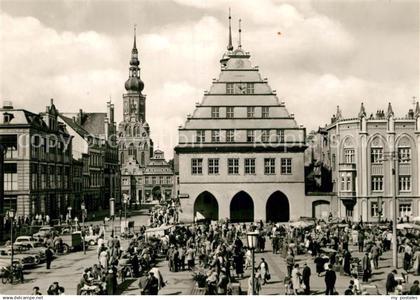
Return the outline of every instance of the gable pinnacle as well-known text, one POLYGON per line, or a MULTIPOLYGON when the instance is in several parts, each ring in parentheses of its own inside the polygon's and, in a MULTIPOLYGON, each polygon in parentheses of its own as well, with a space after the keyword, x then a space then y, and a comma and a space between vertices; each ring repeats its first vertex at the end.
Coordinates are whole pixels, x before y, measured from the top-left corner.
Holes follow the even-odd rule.
POLYGON ((239 19, 239 30, 238 28, 239 36, 238 47, 240 50, 242 46, 241 43, 241 31, 242 33, 241 26, 241 19, 239 19))
POLYGON ((392 107, 391 102, 389 102, 387 112, 387 118, 389 118, 394 116, 394 113, 392 107))
POLYGON ((232 51, 233 49, 232 41, 231 26, 231 10, 229 7, 229 19, 228 17, 229 21, 229 39, 227 49, 228 51, 232 51))

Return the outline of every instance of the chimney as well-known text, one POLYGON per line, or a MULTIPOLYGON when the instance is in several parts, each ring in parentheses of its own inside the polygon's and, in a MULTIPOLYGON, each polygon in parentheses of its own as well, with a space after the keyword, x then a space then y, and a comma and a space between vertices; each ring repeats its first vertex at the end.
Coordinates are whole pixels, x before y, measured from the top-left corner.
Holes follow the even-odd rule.
POLYGON ((13 109, 13 105, 12 101, 8 101, 6 100, 4 101, 3 102, 3 107, 1 108, 6 109, 13 109))

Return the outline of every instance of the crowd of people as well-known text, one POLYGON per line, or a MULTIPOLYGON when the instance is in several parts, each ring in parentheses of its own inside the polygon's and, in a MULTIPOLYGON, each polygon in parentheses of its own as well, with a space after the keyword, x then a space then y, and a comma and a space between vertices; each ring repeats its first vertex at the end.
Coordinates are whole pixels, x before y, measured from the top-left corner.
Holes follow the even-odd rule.
MULTIPOLYGON (((267 224, 262 221, 250 224, 231 223, 227 220, 187 224, 177 224, 177 211, 173 203, 157 206, 150 211, 150 228, 164 228, 164 232, 150 234, 144 225, 129 241, 127 249, 123 250, 119 239, 115 237, 105 240, 101 231, 95 227, 89 228, 89 233, 98 233, 102 236, 98 241, 98 263, 85 269, 77 289, 79 295, 94 285, 95 293, 111 295, 118 293, 118 281, 124 282, 125 277, 140 278, 139 286, 143 295, 156 295, 166 284, 159 269, 155 267, 155 261, 160 257, 167 260, 169 272, 190 271, 198 287, 202 287, 207 295, 226 295, 239 293, 239 283, 244 281, 244 274, 252 268, 253 260, 252 250, 247 247, 246 236, 247 232, 256 232, 257 242, 254 251, 260 255, 255 265, 255 273, 248 278, 246 289, 248 294, 259 294, 264 285, 271 282, 271 267, 265 257, 266 243, 271 242, 273 254, 284 260, 286 267, 284 271, 284 291, 278 291, 282 294, 300 294, 309 295, 314 292, 311 288, 311 277, 315 274, 325 281, 325 294, 366 295, 378 292, 370 290, 373 276, 378 269, 385 267, 382 258, 384 254, 392 250, 392 223, 368 224, 328 220, 293 222, 286 224, 267 224), (348 287, 343 291, 337 291, 336 284, 339 275, 348 277, 348 287), (302 255, 305 261, 300 264, 302 255), (311 260, 315 268, 311 269, 311 260)), ((385 285, 387 294, 418 294, 418 280, 409 285, 406 277, 409 272, 419 276, 420 244, 418 232, 399 231, 398 240, 400 254, 403 258, 403 271, 394 270, 388 274, 385 285)))

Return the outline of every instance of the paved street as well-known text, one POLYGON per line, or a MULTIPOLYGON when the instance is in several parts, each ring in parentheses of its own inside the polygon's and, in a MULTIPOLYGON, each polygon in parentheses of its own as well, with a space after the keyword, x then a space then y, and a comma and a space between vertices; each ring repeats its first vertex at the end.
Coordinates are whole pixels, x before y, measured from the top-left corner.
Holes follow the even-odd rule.
MULTIPOLYGON (((25 283, 13 285, 8 284, 0 286, 0 294, 14 294, 31 293, 33 286, 39 286, 44 295, 48 287, 52 282, 57 281, 66 288, 66 295, 76 294, 76 286, 80 279, 84 268, 91 266, 97 262, 96 247, 91 247, 84 256, 82 252, 73 253, 66 255, 60 256, 52 262, 52 270, 46 270, 45 263, 33 269, 26 271, 25 278, 25 283)), ((286 268, 285 260, 278 254, 272 254, 270 241, 267 241, 266 253, 257 253, 255 261, 257 266, 261 257, 265 258, 270 268, 270 272, 272 277, 268 284, 263 287, 260 294, 269 295, 285 294, 285 290, 283 281, 285 276, 286 268)), ((164 260, 158 262, 157 267, 160 269, 167 284, 160 292, 161 295, 170 295, 191 294, 193 288, 195 284, 192 279, 192 273, 188 271, 174 273, 168 271, 168 263, 164 260)), ((379 287, 381 293, 385 295, 385 279, 387 275, 392 269, 391 252, 386 252, 383 256, 380 262, 380 269, 374 271, 371 282, 379 287)), ((318 277, 315 272, 315 267, 312 257, 308 255, 299 255, 295 261, 302 266, 305 261, 310 266, 312 271, 311 282, 311 289, 313 294, 323 294, 325 288, 324 277, 318 277)), ((122 295, 139 295, 138 280, 129 280, 123 286, 122 295)), ((337 273, 337 278, 336 289, 342 295, 348 286, 350 278, 337 273)), ((245 278, 240 281, 242 291, 246 293, 248 280, 251 270, 249 269, 245 271, 245 278)), ((147 223, 148 216, 143 215, 132 217, 136 225, 147 223)), ((356 247, 352 247, 352 255, 361 257, 363 253, 358 253, 356 247)), ((420 275, 416 277, 410 274, 409 279, 410 285, 415 279, 420 279, 420 275)), ((123 248, 127 248, 127 239, 121 242, 123 248)), ((398 264, 402 267, 402 261, 398 264)), ((399 273, 403 270, 400 268, 399 273)))

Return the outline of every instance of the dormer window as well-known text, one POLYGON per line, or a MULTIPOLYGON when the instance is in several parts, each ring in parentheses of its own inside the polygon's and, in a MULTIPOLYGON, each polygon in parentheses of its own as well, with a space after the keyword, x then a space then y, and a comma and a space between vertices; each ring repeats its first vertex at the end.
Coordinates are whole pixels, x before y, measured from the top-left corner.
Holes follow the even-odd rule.
POLYGON ((14 115, 6 112, 3 115, 3 123, 5 124, 9 124, 14 117, 14 115))
POLYGON ((219 115, 220 110, 219 107, 212 107, 211 110, 211 114, 212 118, 219 118, 220 114, 219 115))

